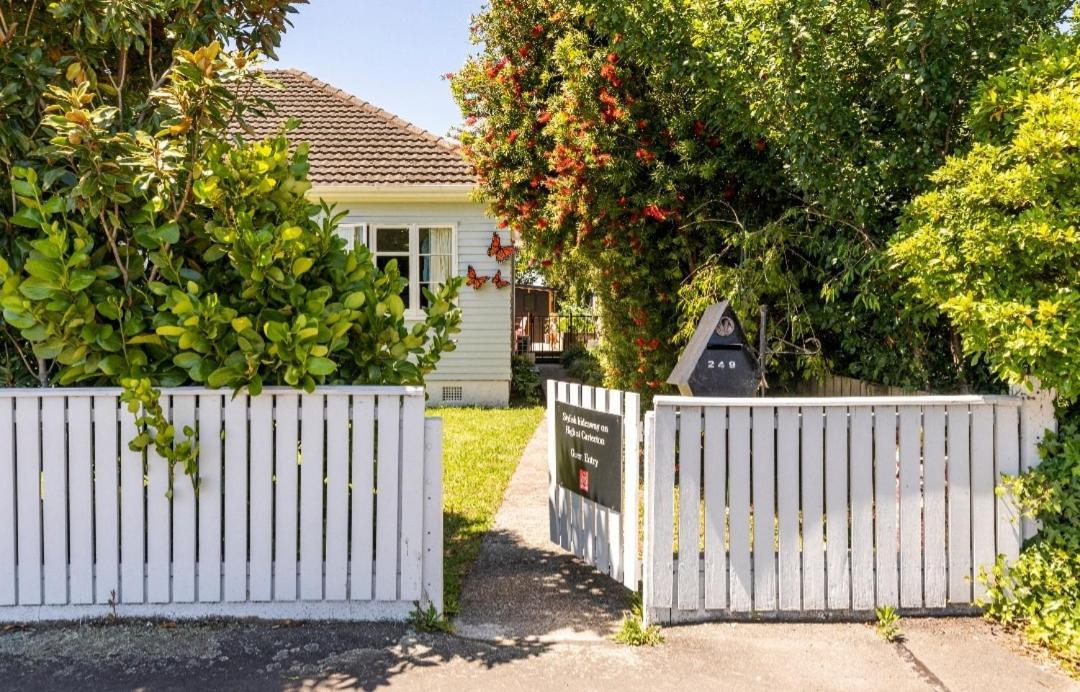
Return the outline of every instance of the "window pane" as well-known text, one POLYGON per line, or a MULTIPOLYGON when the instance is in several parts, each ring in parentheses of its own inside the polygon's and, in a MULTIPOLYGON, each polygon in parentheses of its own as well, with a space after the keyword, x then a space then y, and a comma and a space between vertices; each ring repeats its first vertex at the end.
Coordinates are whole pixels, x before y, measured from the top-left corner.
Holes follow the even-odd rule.
MULTIPOLYGON (((375 258, 376 266, 381 270, 385 270, 385 268, 391 261, 396 262, 400 275, 409 279, 409 257, 387 257, 379 255, 375 258)), ((403 293, 407 297, 407 288, 403 293)))
POLYGON ((446 282, 452 274, 452 256, 447 255, 420 256, 420 281, 441 284, 446 282))
POLYGON ((379 228, 375 230, 375 248, 378 253, 393 252, 400 252, 407 253, 409 250, 409 228, 379 228))
POLYGON ((453 235, 452 228, 448 227, 421 227, 419 230, 420 241, 419 254, 438 254, 451 255, 453 252, 452 239, 453 235))

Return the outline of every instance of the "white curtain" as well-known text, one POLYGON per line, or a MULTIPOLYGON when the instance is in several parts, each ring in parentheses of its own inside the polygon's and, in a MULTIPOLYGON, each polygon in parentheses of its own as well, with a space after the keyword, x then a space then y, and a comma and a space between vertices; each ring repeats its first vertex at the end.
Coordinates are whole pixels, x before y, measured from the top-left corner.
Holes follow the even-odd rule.
POLYGON ((428 229, 430 260, 430 276, 424 277, 424 281, 437 285, 441 284, 451 277, 453 270, 452 264, 453 256, 453 233, 452 228, 442 227, 444 228, 432 228, 428 229))

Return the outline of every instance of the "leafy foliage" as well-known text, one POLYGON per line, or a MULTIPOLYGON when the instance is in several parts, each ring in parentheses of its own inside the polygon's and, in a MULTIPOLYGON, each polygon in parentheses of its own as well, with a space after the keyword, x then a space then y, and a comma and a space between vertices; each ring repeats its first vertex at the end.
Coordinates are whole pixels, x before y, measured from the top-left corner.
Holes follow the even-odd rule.
POLYGON ((0 71, 30 56, 42 63, 43 84, 17 82, 9 91, 36 104, 19 118, 0 120, 0 161, 10 162, 10 209, 0 208, 4 229, 0 297, 8 349, 18 354, 24 370, 17 382, 36 381, 39 385, 120 384, 140 430, 131 447, 140 451, 152 444, 170 463, 182 464, 196 482, 197 444, 190 429, 176 432, 159 406, 157 387, 196 383, 258 393, 268 383, 312 389, 319 383, 419 384, 452 344, 461 316, 452 303, 461 284, 454 280, 428 296, 426 318, 407 326, 401 293, 406 284, 394 263, 379 271, 365 248, 348 253, 333 231, 341 215, 307 201, 307 146, 291 147, 285 132, 266 141, 245 142, 229 134, 243 129, 245 117, 266 106, 246 96, 253 81, 261 80, 255 52, 223 52, 219 41, 188 48, 186 42, 214 38, 273 49, 293 2, 186 2, 179 0, 138 3, 116 3, 64 2, 18 17, 21 34, 0 42, 0 71), (52 42, 62 28, 73 35, 52 42))
POLYGON ((603 379, 603 372, 598 359, 584 345, 576 344, 565 350, 560 359, 562 366, 566 369, 569 376, 587 385, 596 386, 602 385, 603 379))
POLYGON ((965 353, 974 360, 984 359, 996 375, 1015 385, 1033 376, 1068 402, 1080 396, 1080 230, 1080 170, 1076 152, 1080 142, 1080 42, 1071 34, 1044 41, 1021 52, 1015 64, 980 87, 969 122, 977 143, 964 155, 950 158, 932 177, 933 188, 916 198, 908 209, 902 234, 890 250, 897 264, 921 298, 943 310, 961 335, 965 353))
POLYGON ((602 2, 598 0, 495 0, 474 26, 483 49, 452 81, 466 120, 462 138, 494 213, 524 239, 525 251, 552 283, 571 284, 596 294, 604 327, 600 353, 609 385, 658 391, 674 363, 681 326, 694 321, 707 304, 725 294, 745 318, 765 302, 774 320, 768 339, 779 347, 815 336, 825 345, 824 358, 777 364, 782 377, 826 369, 885 383, 940 387, 983 379, 979 370, 965 373, 950 325, 938 319, 937 310, 911 298, 882 253, 902 207, 924 184, 924 177, 969 138, 962 119, 971 90, 1023 42, 1053 28, 1069 2, 1012 3, 1006 0, 888 3, 661 0, 602 2))
POLYGON ((533 363, 523 354, 513 354, 511 358, 511 370, 510 399, 512 403, 529 406, 534 406, 541 403, 542 392, 540 376, 535 369, 533 363))
POLYGON ((876 608, 875 611, 876 622, 875 629, 878 635, 885 641, 889 643, 899 642, 903 640, 903 634, 901 630, 900 623, 901 618, 894 607, 889 605, 876 608))
POLYGON ((985 599, 986 613, 1007 625, 1021 627, 1029 641, 1048 648, 1076 674, 1080 674, 1080 426, 1074 423, 1062 427, 1060 432, 1044 441, 1041 448, 1042 464, 1022 476, 1006 479, 1004 489, 1013 494, 1021 511, 1041 524, 1039 532, 1024 548, 1019 558, 1010 565, 1001 555, 987 580, 989 586, 985 599))

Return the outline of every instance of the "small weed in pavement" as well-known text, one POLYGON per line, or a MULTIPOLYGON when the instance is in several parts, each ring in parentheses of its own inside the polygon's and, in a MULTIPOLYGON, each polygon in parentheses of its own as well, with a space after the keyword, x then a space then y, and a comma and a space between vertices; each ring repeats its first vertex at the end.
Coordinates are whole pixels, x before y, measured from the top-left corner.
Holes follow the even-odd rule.
POLYGON ((624 617, 620 629, 613 637, 615 641, 631 646, 655 646, 664 642, 658 626, 654 625, 644 627, 642 623, 642 606, 640 596, 635 594, 631 607, 631 612, 624 617))
POLYGON ((900 617, 892 606, 881 606, 874 611, 877 619, 876 630, 879 636, 886 642, 893 643, 903 641, 903 634, 900 628, 900 617))
POLYGON ((436 632, 447 633, 452 632, 452 625, 449 619, 443 614, 438 612, 431 603, 426 609, 421 607, 419 603, 415 603, 414 608, 410 615, 410 624, 418 632, 432 633, 436 632))

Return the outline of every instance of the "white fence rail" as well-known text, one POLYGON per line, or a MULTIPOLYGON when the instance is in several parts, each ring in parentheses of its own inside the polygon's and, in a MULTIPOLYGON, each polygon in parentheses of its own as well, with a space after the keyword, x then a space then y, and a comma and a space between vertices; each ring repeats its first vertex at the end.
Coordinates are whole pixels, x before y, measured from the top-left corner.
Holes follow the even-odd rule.
POLYGON ((779 615, 831 611, 864 612, 885 604, 916 611, 968 606, 985 592, 976 575, 1000 554, 1013 557, 1036 528, 1029 522, 1020 523, 1010 498, 994 494, 1001 476, 1026 470, 1038 462, 1037 445, 1046 429, 1055 426, 1050 398, 957 396, 799 399, 724 399, 658 397, 646 421, 644 608, 647 622, 673 622, 729 617, 750 613, 779 615))
POLYGON ((640 466, 639 438, 640 434, 640 398, 637 394, 564 382, 548 381, 547 397, 549 470, 549 501, 550 539, 631 589, 637 590, 640 578, 640 563, 638 549, 640 466), (622 512, 616 512, 559 486, 556 481, 556 421, 554 405, 557 401, 592 410, 623 416, 622 483, 622 512))
POLYGON ((423 389, 413 387, 325 387, 311 394, 273 387, 254 397, 216 390, 185 388, 163 390, 163 407, 179 431, 187 424, 198 431, 200 489, 197 495, 182 468, 173 469, 171 496, 168 465, 153 452, 147 460, 127 447, 135 433, 134 418, 119 401, 120 389, 0 390, 0 622, 120 615, 178 617, 218 615, 282 618, 385 619, 407 617, 415 601, 442 607, 442 495, 441 420, 425 418, 423 389))

